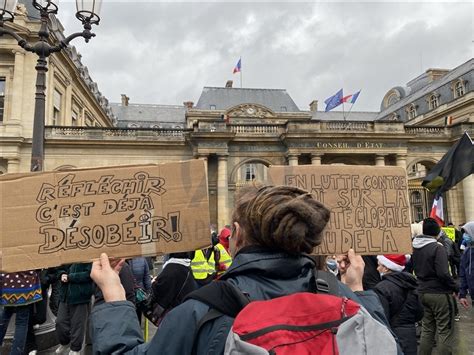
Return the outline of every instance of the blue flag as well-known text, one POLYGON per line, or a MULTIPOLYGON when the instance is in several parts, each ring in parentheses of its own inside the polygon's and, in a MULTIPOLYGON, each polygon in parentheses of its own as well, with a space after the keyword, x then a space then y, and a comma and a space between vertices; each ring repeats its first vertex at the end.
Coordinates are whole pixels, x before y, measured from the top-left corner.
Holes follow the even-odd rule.
POLYGON ((340 89, 336 94, 330 97, 324 101, 326 105, 325 112, 327 112, 338 106, 342 103, 343 97, 343 89, 340 89))

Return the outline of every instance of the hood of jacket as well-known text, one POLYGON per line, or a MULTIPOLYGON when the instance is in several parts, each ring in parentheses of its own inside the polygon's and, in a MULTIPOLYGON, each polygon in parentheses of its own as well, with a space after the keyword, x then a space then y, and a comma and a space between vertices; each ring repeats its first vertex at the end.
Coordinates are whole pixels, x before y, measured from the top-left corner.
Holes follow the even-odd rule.
POLYGON ((290 255, 284 252, 277 252, 263 248, 250 246, 243 248, 235 257, 231 265, 227 271, 220 279, 227 280, 235 285, 244 292, 248 293, 251 299, 268 299, 291 293, 307 291, 309 288, 312 275, 312 271, 315 266, 314 261, 308 256, 303 255, 295 256, 290 255))
POLYGON ((406 272, 390 272, 382 277, 382 279, 387 280, 393 283, 402 288, 407 289, 415 289, 419 286, 416 279, 413 275, 406 272))
POLYGON ((471 221, 463 225, 462 229, 469 235, 474 239, 474 221, 471 221))
POLYGON ((436 243, 437 241, 435 237, 423 235, 419 235, 413 239, 413 248, 418 249, 420 249, 427 245, 432 243, 436 243))

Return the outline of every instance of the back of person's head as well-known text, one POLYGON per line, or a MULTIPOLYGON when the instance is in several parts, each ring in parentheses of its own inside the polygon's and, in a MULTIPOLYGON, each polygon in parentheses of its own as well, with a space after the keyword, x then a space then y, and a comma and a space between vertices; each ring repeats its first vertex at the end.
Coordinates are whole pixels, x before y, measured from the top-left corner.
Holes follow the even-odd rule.
POLYGON ((423 220, 423 234, 429 236, 437 236, 440 234, 440 230, 441 230, 439 225, 435 219, 428 217, 423 220))
POLYGON ((268 186, 262 187, 250 186, 242 189, 237 199, 233 215, 233 221, 238 222, 243 231, 244 237, 247 245, 255 245, 285 251, 291 254, 310 253, 315 247, 321 243, 323 236, 322 232, 330 218, 330 212, 323 204, 319 202, 308 192, 295 187, 281 186, 268 186))

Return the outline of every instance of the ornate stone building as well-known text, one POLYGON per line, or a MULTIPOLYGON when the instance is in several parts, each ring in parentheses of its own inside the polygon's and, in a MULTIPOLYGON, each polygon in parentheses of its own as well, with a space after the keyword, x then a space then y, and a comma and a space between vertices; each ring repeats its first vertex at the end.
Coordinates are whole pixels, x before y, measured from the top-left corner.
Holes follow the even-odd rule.
MULTIPOLYGON (((272 164, 314 164, 398 165, 408 169, 413 222, 429 214, 432 196, 420 186, 421 179, 465 131, 474 136, 473 59, 452 70, 430 69, 403 87, 394 87, 382 98, 381 112, 351 112, 346 118, 339 112, 323 112, 318 110, 318 101, 313 101, 307 110, 299 109, 286 90, 233 88, 230 82, 223 88, 205 87, 195 106, 191 101, 177 106, 132 104, 124 94, 121 103, 109 105, 90 78, 76 51, 72 49, 53 55, 49 63, 45 144, 45 170, 130 164, 141 164, 200 158, 207 160, 212 223, 222 226, 228 222, 235 191, 241 186, 255 180, 265 180, 267 167, 272 164)), ((0 173, 29 171, 34 98, 35 56, 20 50, 13 40, 2 38, 0 42, 0 83, 2 87, 4 108, 0 128, 0 173)), ((472 175, 446 194, 448 219, 457 224, 474 219, 474 185, 472 175)), ((38 27, 37 20, 28 18, 23 7, 12 25, 29 39, 38 27)), ((57 20, 55 36, 60 39, 63 31, 57 20)))

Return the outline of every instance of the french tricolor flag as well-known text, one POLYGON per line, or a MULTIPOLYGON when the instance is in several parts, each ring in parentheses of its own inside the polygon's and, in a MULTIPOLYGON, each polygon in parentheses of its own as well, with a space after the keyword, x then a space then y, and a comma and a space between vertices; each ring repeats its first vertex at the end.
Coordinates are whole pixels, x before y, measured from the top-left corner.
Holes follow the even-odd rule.
POLYGON ((346 96, 341 99, 341 103, 344 103, 348 102, 352 104, 354 104, 356 101, 361 91, 360 89, 357 93, 349 95, 346 96))
POLYGON ((435 198, 433 202, 432 208, 430 213, 430 217, 436 220, 437 222, 440 226, 444 226, 444 219, 443 204, 443 200, 442 196, 438 196, 440 197, 435 198))

